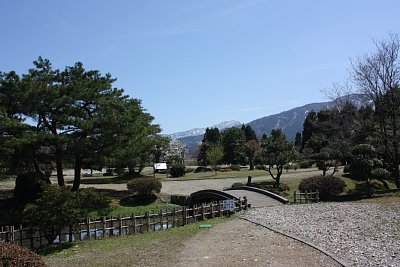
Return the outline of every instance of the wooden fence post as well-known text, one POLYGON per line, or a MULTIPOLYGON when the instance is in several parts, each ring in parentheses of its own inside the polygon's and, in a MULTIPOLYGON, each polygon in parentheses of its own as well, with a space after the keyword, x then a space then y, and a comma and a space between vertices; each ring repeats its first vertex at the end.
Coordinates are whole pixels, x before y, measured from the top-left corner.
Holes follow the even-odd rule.
POLYGON ((187 224, 188 219, 187 216, 187 208, 185 207, 184 206, 182 210, 183 222, 183 226, 187 224))
POLYGON ((294 191, 293 196, 293 203, 296 204, 296 191, 294 191))
MULTIPOLYGON (((160 230, 164 230, 163 227, 164 219, 163 215, 163 211, 164 210, 160 209, 160 230)), ((167 229, 168 227, 168 221, 167 223, 167 229)))
POLYGON ((34 249, 34 231, 32 227, 33 226, 30 226, 29 231, 29 232, 30 248, 33 249, 34 249))
POLYGON ((114 234, 114 229, 113 216, 110 216, 110 220, 109 218, 110 222, 110 225, 109 236, 113 236, 114 234))
POLYGON ((19 236, 20 244, 22 247, 23 243, 23 229, 22 224, 20 224, 19 229, 19 236))
POLYGON ((86 226, 87 240, 90 240, 90 219, 88 218, 86 218, 86 226))
POLYGON ((68 234, 69 238, 69 242, 72 242, 73 236, 73 231, 72 233, 73 228, 72 225, 69 225, 68 228, 69 233, 68 234))
POLYGON ((307 190, 305 190, 305 203, 308 204, 309 202, 309 198, 307 190))
POLYGON ((319 202, 319 192, 320 191, 316 190, 316 202, 319 202))
POLYGON ((202 219, 204 222, 205 218, 205 209, 204 202, 201 206, 202 219))
POLYGON ((133 233, 136 233, 136 218, 134 213, 133 212, 131 216, 132 220, 132 224, 133 226, 132 225, 133 229, 133 233))
POLYGON ((105 216, 103 216, 101 217, 102 229, 102 238, 104 238, 106 234, 106 225, 105 216))
POLYGON ((211 202, 210 204, 211 214, 211 218, 214 218, 215 217, 214 212, 214 202, 211 202))
POLYGON ((118 216, 119 226, 119 236, 123 236, 122 235, 123 224, 122 219, 120 215, 118 216))
POLYGON ((94 235, 95 241, 97 238, 97 222, 95 217, 94 219, 94 235))
POLYGON ((147 232, 149 231, 150 227, 150 212, 148 211, 145 212, 146 222, 147 226, 146 227, 147 232))
MULTIPOLYGON (((176 225, 175 226, 176 222, 176 210, 174 207, 172 210, 172 227, 174 228, 176 225)), ((177 226, 179 227, 179 222, 178 220, 177 226)))

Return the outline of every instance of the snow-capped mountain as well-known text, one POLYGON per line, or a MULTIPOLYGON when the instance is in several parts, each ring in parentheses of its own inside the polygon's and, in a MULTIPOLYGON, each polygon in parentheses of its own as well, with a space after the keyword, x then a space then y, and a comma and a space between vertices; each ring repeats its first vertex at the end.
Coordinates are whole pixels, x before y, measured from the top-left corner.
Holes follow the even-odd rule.
MULTIPOLYGON (((305 118, 310 111, 318 112, 320 110, 332 108, 336 106, 340 106, 340 104, 349 101, 359 108, 364 105, 371 104, 365 96, 360 94, 354 94, 332 101, 309 104, 276 114, 263 117, 245 124, 251 126, 259 137, 266 132, 268 136, 273 128, 280 128, 289 140, 294 140, 297 132, 301 132, 303 129, 303 125, 305 118)), ((188 131, 167 135, 173 139, 178 139, 187 145, 189 149, 189 154, 194 154, 198 145, 201 143, 205 132, 205 128, 197 128, 188 131)), ((237 121, 227 121, 213 126, 218 128, 221 130, 232 127, 239 127, 243 124, 237 121)))
MULTIPOLYGON (((195 136, 204 135, 206 128, 195 128, 190 130, 182 132, 179 132, 167 135, 166 136, 171 138, 172 139, 178 139, 182 138, 195 136)), ((229 120, 231 121, 225 121, 210 127, 208 128, 217 128, 220 130, 222 130, 233 127, 240 127, 242 124, 240 122, 233 120, 229 120)))

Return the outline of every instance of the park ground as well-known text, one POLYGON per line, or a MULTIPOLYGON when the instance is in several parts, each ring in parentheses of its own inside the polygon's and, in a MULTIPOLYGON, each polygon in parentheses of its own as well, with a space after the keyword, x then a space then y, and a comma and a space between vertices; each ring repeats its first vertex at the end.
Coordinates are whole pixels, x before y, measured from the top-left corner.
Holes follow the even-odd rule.
MULTIPOLYGON (((323 253, 300 242, 276 233, 264 227, 265 226, 291 233, 325 249, 354 266, 400 266, 399 255, 395 251, 400 249, 399 232, 400 196, 394 196, 356 202, 352 202, 350 206, 345 203, 335 203, 336 207, 328 206, 332 203, 324 203, 312 205, 284 205, 251 210, 245 214, 228 219, 216 219, 206 222, 213 226, 205 230, 195 224, 160 232, 154 232, 123 237, 91 241, 77 242, 70 246, 40 252, 49 266, 212 266, 341 266, 323 253), (314 218, 315 223, 309 223, 309 218, 317 213, 325 215, 331 212, 333 217, 314 218), (317 237, 303 234, 313 232, 321 233, 317 237), (275 223, 283 218, 288 222, 280 225, 275 223), (352 246, 351 253, 344 253, 348 246, 352 246), (336 209, 345 211, 339 214, 331 211, 336 209), (250 219, 253 223, 243 220, 241 216, 250 219), (296 231, 291 230, 291 225, 296 225, 296 231), (324 232, 324 229, 333 229, 333 232, 324 232), (356 225, 364 221, 363 228, 356 225), (352 223, 344 225, 343 221, 349 221, 352 223), (351 232, 356 232, 357 236, 351 236, 351 232), (377 265, 366 264, 374 261, 377 265), (354 224, 357 231, 350 228, 354 224), (349 235, 352 242, 348 243, 349 235), (366 212, 373 210, 373 214, 366 212), (383 228, 378 225, 388 226, 383 228), (375 232, 371 232, 373 227, 375 232)), ((189 176, 182 179, 172 179, 163 177, 162 195, 175 194, 189 194, 195 191, 208 188, 221 189, 229 187, 236 182, 246 183, 249 172, 242 171, 233 175, 225 174, 207 177, 207 175, 189 176)), ((94 177, 85 177, 82 182, 82 187, 95 187, 102 190, 112 191, 114 195, 126 193, 126 181, 115 180, 117 178, 96 176, 94 177)), ((315 169, 284 172, 282 182, 288 184, 291 190, 295 189, 302 178, 321 173, 315 169)), ((5 192, 13 191, 13 181, 2 181, 0 191, 5 192)), ((265 172, 253 172, 254 180, 272 180, 265 172)), ((349 187, 355 186, 350 181, 346 181, 349 187)))

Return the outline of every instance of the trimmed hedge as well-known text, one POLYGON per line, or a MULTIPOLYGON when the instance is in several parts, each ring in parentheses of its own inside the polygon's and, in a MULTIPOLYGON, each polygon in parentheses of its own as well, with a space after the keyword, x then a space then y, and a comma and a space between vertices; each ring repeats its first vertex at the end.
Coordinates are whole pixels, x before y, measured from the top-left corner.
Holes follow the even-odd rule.
POLYGON ((127 184, 127 186, 128 190, 139 195, 148 196, 155 194, 153 193, 158 193, 161 191, 162 185, 160 180, 159 179, 151 178, 138 178, 130 180, 127 184))
POLYGON ((15 267, 43 267, 47 265, 45 263, 38 254, 26 248, 13 244, 6 243, 0 242, 0 266, 15 267))
POLYGON ((345 182, 341 179, 337 177, 333 176, 316 176, 302 179, 299 185, 299 190, 303 192, 307 190, 308 192, 312 192, 319 191, 319 198, 324 201, 328 200, 334 196, 338 195, 343 192, 346 186, 345 182))
POLYGON ((181 177, 185 175, 186 169, 185 165, 183 164, 175 164, 170 167, 170 175, 173 177, 181 177))

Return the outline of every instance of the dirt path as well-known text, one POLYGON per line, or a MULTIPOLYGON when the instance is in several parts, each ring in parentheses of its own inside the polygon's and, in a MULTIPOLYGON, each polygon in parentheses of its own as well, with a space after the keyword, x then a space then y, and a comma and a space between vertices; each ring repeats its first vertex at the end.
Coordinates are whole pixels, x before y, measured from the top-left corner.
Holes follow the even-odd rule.
POLYGON ((243 266, 262 266, 287 267, 294 266, 298 267, 305 266, 311 267, 336 266, 340 265, 320 252, 305 245, 297 241, 284 237, 265 228, 240 219, 236 219, 228 222, 215 225, 210 229, 201 232, 186 242, 183 249, 177 256, 177 267, 195 266, 216 266, 220 267, 243 266))

